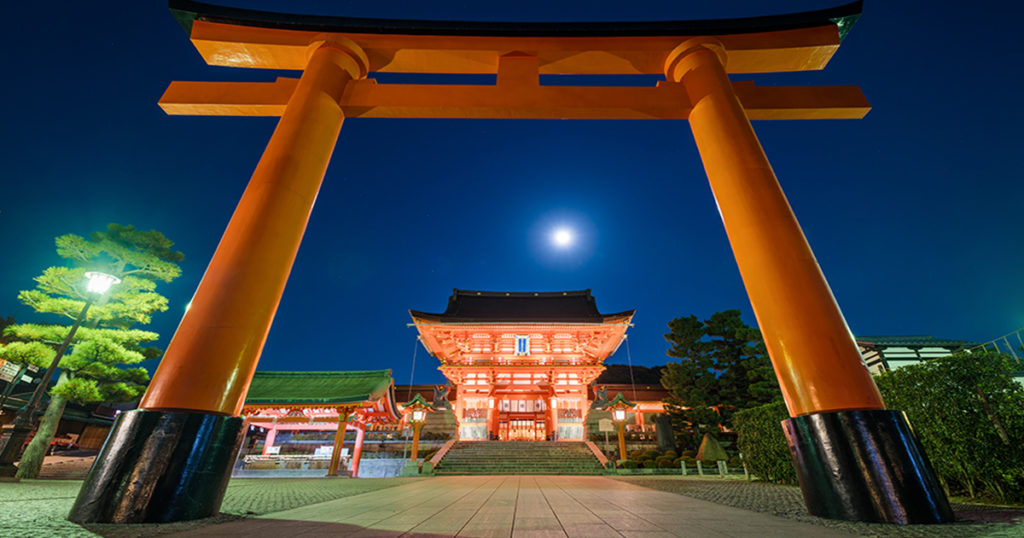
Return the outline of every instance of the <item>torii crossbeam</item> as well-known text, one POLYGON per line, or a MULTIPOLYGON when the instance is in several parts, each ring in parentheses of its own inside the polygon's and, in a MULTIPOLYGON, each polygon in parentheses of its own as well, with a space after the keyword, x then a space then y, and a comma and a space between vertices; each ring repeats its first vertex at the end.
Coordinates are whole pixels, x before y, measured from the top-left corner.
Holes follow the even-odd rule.
POLYGON ((901 413, 887 410, 808 244, 750 124, 751 119, 861 118, 870 107, 857 87, 758 87, 748 82, 730 82, 729 74, 816 70, 824 68, 860 14, 860 2, 828 10, 758 18, 686 22, 583 23, 489 23, 360 19, 276 14, 171 0, 171 9, 209 65, 302 71, 300 78, 266 83, 174 82, 159 102, 169 114, 281 116, 280 121, 138 410, 121 414, 69 517, 75 522, 143 522, 205 517, 217 513, 242 428, 239 413, 345 117, 595 119, 688 119, 791 416, 784 425, 810 513, 827 518, 904 523, 937 523, 955 520, 901 413), (366 76, 379 72, 496 75, 493 85, 380 84, 366 76), (650 87, 549 86, 541 75, 664 75, 666 80, 650 87), (161 472, 146 490, 127 478, 161 472), (197 498, 206 500, 201 509, 189 509, 197 498))

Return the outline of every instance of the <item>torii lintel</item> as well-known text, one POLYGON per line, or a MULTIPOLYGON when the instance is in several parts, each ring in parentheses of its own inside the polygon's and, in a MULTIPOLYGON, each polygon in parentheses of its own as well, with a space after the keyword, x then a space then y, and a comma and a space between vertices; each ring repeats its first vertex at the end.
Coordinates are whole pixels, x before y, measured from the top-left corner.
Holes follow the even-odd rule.
MULTIPOLYGON (((715 36, 728 52, 728 73, 761 73, 823 69, 860 14, 861 2, 814 12, 765 17, 720 20, 610 23, 504 23, 394 20, 288 15, 207 5, 187 0, 172 0, 171 9, 209 65, 304 70, 310 43, 327 34, 344 35, 365 51, 368 72, 498 74, 496 85, 379 84, 374 80, 358 80, 348 85, 340 101, 345 117, 588 119, 687 119, 692 107, 681 83, 664 81, 653 87, 540 86, 539 75, 573 74, 664 75, 667 61, 674 48, 693 36, 715 36)), ((273 83, 173 82, 159 102, 167 114, 280 116, 298 81, 281 77, 273 83)), ((858 87, 757 87, 749 82, 736 82, 735 90, 751 119, 857 119, 871 109, 858 87)))

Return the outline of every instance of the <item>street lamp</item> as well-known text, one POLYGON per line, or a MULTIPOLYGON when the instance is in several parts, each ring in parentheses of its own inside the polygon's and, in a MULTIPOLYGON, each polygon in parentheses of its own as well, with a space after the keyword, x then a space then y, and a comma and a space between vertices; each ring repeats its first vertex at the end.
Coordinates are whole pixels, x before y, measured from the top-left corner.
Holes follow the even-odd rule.
POLYGON ((411 453, 410 462, 418 462, 418 448, 420 431, 426 419, 426 412, 430 409, 430 405, 417 393, 413 400, 406 404, 404 408, 407 412, 408 420, 413 426, 414 430, 413 443, 411 453))
POLYGON ((26 438, 33 430, 33 419, 36 408, 47 388, 49 382, 56 370, 62 358, 67 351, 79 327, 85 320, 89 309, 94 301, 108 291, 112 285, 122 282, 117 277, 99 272, 86 272, 85 275, 88 279, 86 301, 69 332, 63 341, 49 367, 43 375, 39 384, 26 404, 17 414, 14 421, 4 430, 9 430, 0 452, 0 479, 15 477, 17 469, 14 463, 26 438))
POLYGON ((624 398, 620 391, 614 399, 609 402, 605 409, 611 412, 613 419, 617 426, 618 434, 620 460, 626 460, 626 455, 624 429, 628 410, 635 408, 636 404, 630 402, 624 398))

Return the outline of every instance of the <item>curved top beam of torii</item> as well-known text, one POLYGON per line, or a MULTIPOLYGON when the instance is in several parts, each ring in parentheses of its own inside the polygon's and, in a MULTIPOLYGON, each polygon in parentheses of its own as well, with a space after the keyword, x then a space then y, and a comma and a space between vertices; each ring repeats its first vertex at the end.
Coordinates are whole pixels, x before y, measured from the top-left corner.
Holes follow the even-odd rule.
POLYGON ((728 72, 735 73, 761 73, 823 69, 861 13, 862 1, 824 10, 793 14, 746 18, 693 21, 534 23, 392 20, 283 14, 210 5, 188 0, 170 0, 170 8, 209 65, 300 70, 305 67, 306 49, 314 36, 325 33, 345 34, 367 52, 370 72, 460 73, 496 73, 498 58, 511 52, 524 52, 539 58, 539 74, 663 74, 667 55, 676 45, 694 36, 715 36, 729 52, 728 72))
MULTIPOLYGON (((187 0, 171 0, 171 9, 209 65, 304 70, 311 45, 329 35, 342 36, 358 47, 363 76, 370 72, 497 74, 496 85, 379 84, 373 78, 351 82, 339 102, 346 117, 538 119, 687 119, 693 106, 681 85, 673 81, 645 87, 541 86, 539 75, 603 74, 648 75, 665 73, 672 50, 693 36, 713 36, 727 51, 726 69, 733 73, 760 73, 820 69, 825 66, 860 13, 861 2, 821 11, 767 17, 683 22, 577 23, 494 23, 363 19, 280 14, 207 5, 187 0)), ((168 115, 195 115, 280 116, 297 86, 298 78, 280 78, 273 83, 173 82, 159 102, 168 115)), ((733 86, 750 119, 834 119, 863 117, 871 107, 856 86, 814 87, 760 87, 739 80, 733 86)))

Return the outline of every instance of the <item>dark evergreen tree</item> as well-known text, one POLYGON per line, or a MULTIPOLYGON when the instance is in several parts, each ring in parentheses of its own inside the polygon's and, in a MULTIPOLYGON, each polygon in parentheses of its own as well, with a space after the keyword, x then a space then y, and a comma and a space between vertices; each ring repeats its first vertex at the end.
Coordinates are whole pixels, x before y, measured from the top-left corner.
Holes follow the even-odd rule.
POLYGON ((667 413, 672 417, 680 444, 689 447, 695 447, 707 432, 717 437, 722 427, 729 428, 731 414, 737 410, 759 406, 781 398, 781 393, 759 330, 748 326, 740 318, 740 310, 728 310, 711 315, 710 319, 701 321, 695 316, 676 318, 669 323, 671 333, 664 335, 670 346, 667 355, 681 360, 668 363, 662 372, 661 384, 673 395, 665 401, 667 413))

